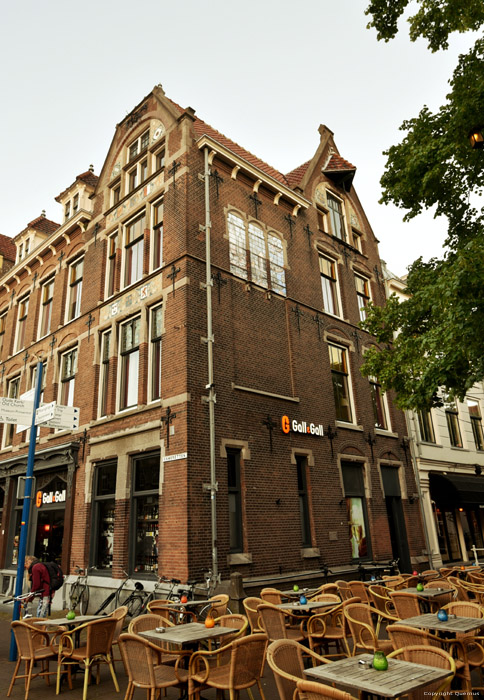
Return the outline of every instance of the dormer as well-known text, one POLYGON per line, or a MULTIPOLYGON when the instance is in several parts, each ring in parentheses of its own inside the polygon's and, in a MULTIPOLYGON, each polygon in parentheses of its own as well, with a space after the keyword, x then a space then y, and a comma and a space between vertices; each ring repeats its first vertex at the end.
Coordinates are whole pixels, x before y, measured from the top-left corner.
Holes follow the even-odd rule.
POLYGON ((62 205, 64 214, 63 225, 70 221, 78 223, 79 219, 84 219, 83 215, 91 215, 92 211, 92 201, 91 197, 95 190, 99 178, 94 174, 92 164, 89 170, 77 176, 74 182, 54 199, 62 205))
POLYGON ((29 223, 26 228, 12 239, 16 247, 16 264, 27 258, 33 250, 56 230, 59 228, 59 224, 46 218, 44 210, 41 215, 29 223))

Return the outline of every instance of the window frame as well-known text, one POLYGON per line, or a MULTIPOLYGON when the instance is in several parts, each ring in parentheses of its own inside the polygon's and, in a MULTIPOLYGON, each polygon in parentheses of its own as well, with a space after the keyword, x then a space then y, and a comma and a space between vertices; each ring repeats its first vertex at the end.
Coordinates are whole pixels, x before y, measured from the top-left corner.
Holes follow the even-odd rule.
POLYGON ((144 575, 152 575, 158 571, 160 506, 160 494, 159 483, 161 467, 161 456, 159 451, 155 451, 133 456, 131 461, 132 473, 131 505, 130 510, 131 531, 129 559, 129 572, 144 575), (146 462, 155 458, 158 463, 157 484, 155 488, 141 489, 136 487, 138 468, 141 474, 147 472, 146 462), (139 538, 142 534, 141 540, 145 541, 148 532, 155 533, 150 535, 153 539, 156 553, 151 556, 151 561, 147 568, 140 569, 137 563, 139 538), (140 505, 144 499, 154 499, 154 503, 148 501, 148 509, 141 515, 140 505), (146 527, 147 526, 152 529, 147 532, 146 527))
POLYGON ((74 346, 60 354, 59 363, 59 377, 58 404, 66 406, 74 406, 75 381, 78 367, 78 347, 74 346), (73 362, 71 358, 71 370, 69 374, 64 375, 64 370, 68 368, 67 363, 67 356, 73 356, 73 362))
POLYGON ((139 404, 140 359, 140 346, 141 316, 137 315, 130 318, 121 323, 119 327, 119 337, 118 360, 119 374, 117 396, 117 407, 119 412, 136 408, 139 404), (132 336, 134 340, 137 331, 138 337, 138 343, 133 345, 128 349, 123 349, 123 333, 130 324, 132 327, 132 336), (136 382, 130 366, 131 355, 135 355, 137 359, 135 367, 136 382), (135 392, 136 394, 136 403, 128 403, 130 395, 135 392), (139 328, 134 328, 137 323, 139 328), (134 388, 134 383, 136 386, 136 392, 134 388))
POLYGON ((68 289, 66 307, 65 322, 68 323, 80 317, 81 313, 84 263, 84 255, 77 257, 68 264, 68 289), (81 275, 77 276, 76 272, 80 265, 81 267, 81 275))
POLYGON ((372 404, 374 420, 374 427, 379 430, 387 431, 387 432, 391 431, 391 426, 386 393, 382 389, 381 385, 375 377, 369 377, 370 392, 372 404), (379 425, 378 422, 380 418, 380 414, 383 419, 383 425, 379 425))
POLYGON ((326 198, 329 218, 332 235, 336 238, 346 243, 348 238, 346 226, 345 205, 344 200, 328 190, 326 192, 326 198), (342 235, 337 235, 339 231, 342 235), (333 202, 336 206, 332 206, 333 202))
POLYGON ((430 410, 428 411, 421 410, 417 412, 417 419, 420 438, 420 441, 430 444, 436 444, 435 428, 434 430, 432 415, 430 410))
POLYGON ((41 283, 40 314, 38 332, 37 338, 38 340, 45 337, 50 334, 52 318, 53 300, 55 281, 55 275, 49 277, 41 283), (51 288, 50 297, 45 298, 46 291, 50 286, 51 288), (46 325, 46 313, 48 316, 48 321, 46 325))
POLYGON ((459 420, 459 411, 456 403, 451 401, 446 400, 445 407, 444 405, 446 420, 451 447, 458 448, 463 448, 462 434, 460 429, 459 420))
POLYGON ((367 317, 367 310, 368 304, 371 300, 371 292, 370 279, 361 273, 355 271, 354 276, 355 280, 356 294, 358 305, 358 310, 360 321, 365 321, 367 317), (363 284, 359 286, 358 282, 363 284))
MULTIPOLYGON (((20 393, 21 375, 19 374, 7 379, 6 392, 6 397, 17 399, 20 397, 20 393)), ((15 433, 16 424, 5 423, 2 438, 2 448, 11 447, 13 443, 13 437, 15 433)))
POLYGON ((151 204, 151 229, 152 233, 150 249, 150 267, 151 271, 159 269, 163 266, 163 246, 164 224, 164 200, 162 196, 151 204), (161 219, 158 217, 161 210, 161 219))
POLYGON ((365 467, 363 463, 356 463, 341 461, 341 473, 343 486, 343 490, 347 511, 347 518, 349 530, 349 542, 352 560, 369 559, 371 555, 370 529, 369 525, 367 503, 365 489, 365 476, 364 471, 365 467), (352 529, 351 510, 354 501, 360 501, 363 526, 362 533, 364 537, 365 541, 366 552, 360 553, 360 545, 358 545, 358 553, 355 553, 354 548, 358 541, 356 534, 352 529))
POLYGON ((6 325, 8 313, 8 308, 0 313, 0 358, 3 352, 5 340, 6 325))
POLYGON ((26 325, 27 323, 30 295, 28 294, 18 300, 17 320, 15 342, 15 354, 21 351, 25 347, 26 325))
POLYGON ((98 417, 101 418, 108 416, 109 398, 109 393, 111 385, 110 381, 111 349, 112 333, 112 329, 110 328, 101 332, 100 345, 100 369, 99 386, 98 409, 98 417))
POLYGON ((117 471, 117 460, 110 460, 105 462, 97 463, 94 469, 92 499, 93 505, 92 532, 90 552, 90 564, 101 571, 109 572, 113 570, 112 562, 114 558, 114 549, 116 518, 116 493, 117 471), (111 557, 111 566, 100 565, 100 557, 101 518, 108 527, 102 529, 108 533, 105 536, 109 543, 109 534, 111 538, 112 555, 106 555, 111 557), (106 493, 99 493, 101 473, 101 469, 112 469, 114 466, 114 489, 106 493), (107 513, 112 513, 112 519, 110 515, 102 515, 102 508, 105 503, 113 507, 107 513))
POLYGON ((351 375, 349 359, 349 348, 330 341, 328 346, 330 365, 331 379, 333 390, 334 401, 336 416, 336 420, 343 423, 351 424, 355 425, 354 416, 355 416, 353 399, 351 375), (342 397, 348 401, 349 420, 345 419, 341 414, 341 408, 344 404, 338 405, 338 397, 335 384, 335 380, 336 376, 343 378, 342 382, 346 395, 342 397), (343 369, 336 369, 336 363, 333 363, 332 353, 332 349, 342 353, 343 363, 342 361, 343 369))
POLYGON ((106 281, 105 298, 111 298, 116 292, 116 269, 117 255, 118 229, 109 235, 106 240, 107 249, 106 254, 106 281))
POLYGON ((308 460, 307 455, 295 454, 296 468, 296 473, 298 496, 301 531, 301 544, 303 548, 308 548, 312 546, 311 521, 308 480, 308 460))
POLYGON ((319 265, 323 303, 322 307, 325 312, 340 318, 342 317, 341 308, 341 302, 338 275, 338 262, 323 252, 319 252, 319 265), (323 269, 323 263, 328 263, 331 268, 334 277, 329 276, 323 269), (332 304, 333 309, 325 308, 332 304))
POLYGON ((127 162, 128 164, 132 162, 142 155, 149 147, 150 133, 150 128, 148 128, 143 130, 141 134, 127 145, 127 162), (137 149, 132 154, 132 150, 135 145, 137 149), (146 137, 146 143, 143 142, 146 137))
POLYGON ((162 387, 162 373, 161 375, 163 350, 162 346, 163 342, 164 323, 163 304, 161 303, 149 308, 149 337, 150 341, 149 350, 149 401, 153 402, 161 399, 162 387), (159 332, 157 332, 155 314, 160 313, 159 326, 159 332), (155 370, 157 373, 155 377, 155 370))
POLYGON ((138 283, 144 277, 144 232, 146 228, 146 212, 144 208, 143 210, 123 224, 123 271, 122 275, 123 283, 123 289, 138 283), (140 227, 140 232, 131 241, 129 238, 131 229, 135 229, 137 222, 145 222, 140 227), (130 274, 128 276, 128 270, 130 270, 130 274))
POLYGON ((475 445, 476 451, 484 451, 484 433, 482 425, 482 414, 480 408, 480 402, 476 399, 470 397, 466 397, 467 406, 475 445), (472 408, 471 403, 478 411, 472 411, 471 408, 472 408))
POLYGON ((229 551, 231 554, 242 553, 244 549, 243 517, 242 510, 241 461, 242 463, 242 451, 239 449, 226 447, 227 463, 227 496, 228 500, 229 534, 229 551), (233 467, 231 476, 231 466, 233 467))

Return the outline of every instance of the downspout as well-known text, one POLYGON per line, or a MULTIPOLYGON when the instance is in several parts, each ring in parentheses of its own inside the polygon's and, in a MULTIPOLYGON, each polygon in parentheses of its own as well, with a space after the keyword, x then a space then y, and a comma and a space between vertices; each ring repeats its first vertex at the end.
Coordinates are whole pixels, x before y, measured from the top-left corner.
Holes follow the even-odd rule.
POLYGON ((212 324, 212 289, 213 283, 211 273, 211 250, 210 243, 211 229, 210 206, 210 183, 209 148, 204 148, 204 173, 201 177, 205 186, 205 224, 206 260, 206 279, 205 283, 206 295, 207 327, 207 337, 201 340, 207 344, 208 378, 208 382, 205 388, 209 392, 207 396, 203 396, 202 400, 208 403, 209 409, 209 441, 210 463, 210 484, 204 484, 204 489, 210 491, 211 509, 211 536, 212 558, 212 579, 215 584, 219 581, 218 560, 216 496, 218 488, 216 477, 215 452, 215 410, 216 396, 214 384, 213 357, 213 348, 214 340, 212 324))

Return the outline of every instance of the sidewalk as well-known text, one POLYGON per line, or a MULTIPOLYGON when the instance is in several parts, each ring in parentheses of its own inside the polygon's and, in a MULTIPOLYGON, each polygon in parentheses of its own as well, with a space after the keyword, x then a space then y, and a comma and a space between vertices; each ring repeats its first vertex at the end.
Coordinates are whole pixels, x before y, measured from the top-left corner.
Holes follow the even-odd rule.
MULTIPOLYGON (((123 700, 127 686, 127 680, 121 661, 116 661, 116 672, 121 692, 116 693, 108 668, 105 664, 101 664, 101 679, 99 685, 92 684, 88 690, 87 700, 123 700)), ((6 698, 7 691, 12 677, 15 665, 13 662, 9 662, 10 640, 11 633, 10 628, 11 618, 2 613, 0 617, 0 697, 6 698)), ((29 694, 29 700, 46 700, 55 697, 55 677, 51 677, 51 687, 47 686, 44 679, 36 679, 32 682, 29 694)), ((63 685, 61 695, 66 700, 81 700, 83 688, 83 672, 73 680, 73 691, 69 690, 68 686, 63 685)), ((274 681, 272 673, 267 667, 262 682, 266 700, 280 700, 274 681)), ((25 693, 25 688, 22 680, 18 680, 14 686, 10 697, 14 700, 23 700, 25 693)), ((167 700, 178 700, 180 692, 176 689, 167 689, 167 700)), ((147 692, 137 689, 134 694, 134 700, 145 700, 147 692)), ((215 700, 215 691, 204 691, 203 696, 208 700, 215 700)), ((254 700, 260 700, 257 688, 253 688, 254 700)), ((55 665, 51 663, 51 670, 55 670, 55 665)))

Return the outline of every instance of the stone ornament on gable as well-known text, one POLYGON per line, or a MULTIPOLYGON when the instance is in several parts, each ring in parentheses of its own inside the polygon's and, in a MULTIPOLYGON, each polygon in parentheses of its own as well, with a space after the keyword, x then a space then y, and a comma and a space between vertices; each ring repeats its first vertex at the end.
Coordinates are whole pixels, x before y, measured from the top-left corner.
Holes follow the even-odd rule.
POLYGON ((318 184, 315 190, 315 196, 314 194, 315 200, 316 202, 326 208, 327 208, 326 193, 326 189, 324 183, 319 183, 321 184, 318 184))

